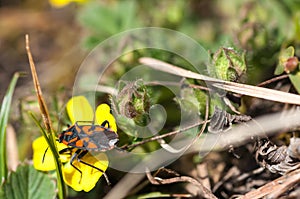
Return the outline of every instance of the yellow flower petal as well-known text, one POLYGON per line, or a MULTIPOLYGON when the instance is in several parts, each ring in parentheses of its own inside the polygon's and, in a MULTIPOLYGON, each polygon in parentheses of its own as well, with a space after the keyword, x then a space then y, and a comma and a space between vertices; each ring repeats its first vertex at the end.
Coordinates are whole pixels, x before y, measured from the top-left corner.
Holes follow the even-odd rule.
POLYGON ((78 121, 93 121, 94 113, 92 108, 87 99, 83 96, 75 96, 70 99, 67 104, 66 107, 68 115, 72 123, 73 124, 78 121))
POLYGON ((98 168, 104 172, 102 172, 82 163, 76 160, 73 162, 74 166, 78 168, 82 173, 82 175, 69 163, 64 166, 63 170, 64 180, 66 184, 73 188, 76 191, 82 191, 88 192, 93 189, 96 184, 107 168, 108 166, 108 161, 107 157, 104 153, 100 153, 97 157, 97 158, 89 153, 88 153, 80 160, 82 161, 90 164, 98 168))
POLYGON ((96 124, 101 125, 106 119, 109 123, 109 128, 116 132, 117 132, 117 127, 116 122, 114 117, 111 113, 110 110, 111 112, 109 105, 105 104, 101 104, 97 107, 95 115, 96 119, 96 124))
POLYGON ((54 7, 59 8, 61 8, 67 5, 72 2, 80 3, 84 3, 88 1, 86 0, 49 0, 50 4, 54 7))
MULTIPOLYGON (((51 151, 46 140, 43 136, 41 136, 34 140, 33 145, 32 143, 33 151, 33 164, 35 168, 35 169, 45 171, 53 170, 55 169, 55 165, 53 156, 51 151), (44 156, 44 160, 43 162, 43 158, 44 156)), ((70 154, 66 154, 64 155, 60 155, 61 160, 62 162, 66 162, 69 161, 70 157, 70 154)), ((56 143, 59 151, 65 148, 67 148, 67 146, 61 143, 57 142, 56 143)))

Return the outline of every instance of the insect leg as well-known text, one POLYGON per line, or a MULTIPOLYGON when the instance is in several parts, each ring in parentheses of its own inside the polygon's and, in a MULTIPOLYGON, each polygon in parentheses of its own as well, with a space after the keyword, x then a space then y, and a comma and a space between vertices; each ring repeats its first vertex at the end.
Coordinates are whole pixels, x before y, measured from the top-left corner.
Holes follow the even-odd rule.
POLYGON ((70 148, 65 148, 59 151, 59 154, 63 154, 67 152, 70 152, 67 154, 71 155, 71 152, 73 148, 69 147, 70 148))
POLYGON ((109 122, 106 120, 103 122, 102 122, 101 126, 104 127, 107 125, 107 128, 110 128, 109 122))
POLYGON ((75 168, 80 174, 80 178, 79 183, 79 185, 82 179, 82 171, 76 167, 73 163, 75 159, 75 158, 79 161, 78 157, 80 153, 80 152, 83 150, 80 149, 76 150, 76 151, 72 156, 70 162, 71 166, 75 168))
MULTIPOLYGON (((65 148, 61 150, 60 149, 59 154, 63 154, 67 152, 69 152, 70 156, 71 154, 71 150, 74 148, 65 148)), ((49 148, 49 146, 48 146, 45 151, 42 159, 42 163, 44 163, 45 157, 47 152, 49 148)))
POLYGON ((42 159, 42 163, 44 163, 45 156, 49 148, 49 146, 48 146, 45 151, 42 159))
POLYGON ((86 162, 81 160, 81 158, 89 152, 87 151, 82 151, 77 157, 78 162, 80 162, 97 170, 103 173, 103 175, 105 178, 108 185, 109 185, 111 184, 109 180, 107 175, 106 174, 103 170, 92 165, 86 162))

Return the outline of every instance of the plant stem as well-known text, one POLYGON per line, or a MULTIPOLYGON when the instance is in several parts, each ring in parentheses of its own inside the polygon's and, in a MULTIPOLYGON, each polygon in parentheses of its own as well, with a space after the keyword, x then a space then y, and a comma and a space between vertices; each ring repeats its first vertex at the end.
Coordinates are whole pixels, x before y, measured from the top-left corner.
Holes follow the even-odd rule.
POLYGON ((47 133, 43 133, 45 138, 47 141, 54 157, 54 159, 56 167, 57 178, 58 194, 59 198, 62 199, 66 198, 66 187, 63 180, 62 170, 62 166, 57 149, 55 141, 55 135, 52 127, 51 120, 49 115, 47 106, 44 100, 40 86, 33 59, 30 49, 29 42, 29 36, 25 35, 26 48, 30 66, 31 71, 34 85, 37 97, 44 124, 46 128, 47 133))

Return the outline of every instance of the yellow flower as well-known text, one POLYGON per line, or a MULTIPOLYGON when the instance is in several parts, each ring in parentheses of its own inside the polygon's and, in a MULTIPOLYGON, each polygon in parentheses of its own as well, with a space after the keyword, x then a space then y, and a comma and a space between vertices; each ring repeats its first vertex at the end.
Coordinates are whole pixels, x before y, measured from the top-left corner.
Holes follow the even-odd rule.
POLYGON ((78 3, 80 4, 85 3, 88 1, 86 0, 49 0, 49 2, 52 6, 57 8, 61 8, 73 2, 78 3))
MULTIPOLYGON (((87 192, 94 188, 95 184, 96 184, 103 173, 96 169, 77 161, 72 162, 76 168, 77 167, 82 173, 82 174, 77 171, 69 162, 64 166, 63 173, 65 182, 70 186, 76 191, 81 191, 83 190, 87 192)), ((99 153, 99 154, 96 159, 92 154, 88 153, 80 160, 87 162, 92 165, 103 171, 107 169, 109 163, 107 157, 104 153, 99 153)))
MULTIPOLYGON (((42 136, 41 136, 34 140, 34 141, 32 145, 34 153, 33 154, 33 162, 34 168, 38 170, 47 171, 54 170, 55 168, 54 158, 52 153, 45 138, 42 136)), ((71 156, 69 155, 71 154, 61 154, 60 157, 62 163, 65 163, 69 161, 71 156)), ((67 148, 67 146, 63 144, 56 141, 56 144, 58 151, 62 150, 65 148, 67 148)))
MULTIPOLYGON (((72 149, 71 149, 70 153, 66 153, 60 154, 61 163, 65 163, 62 169, 63 173, 64 181, 71 187, 76 191, 84 191, 88 192, 93 189, 99 179, 103 174, 107 168, 109 163, 107 157, 104 153, 100 153, 94 156, 88 153, 82 157, 80 162, 75 158, 73 164, 76 168, 73 167, 70 163, 70 159, 77 149, 76 148, 72 149), (92 168, 94 167, 95 167, 99 169, 92 168), (88 165, 90 165, 94 166, 92 167, 88 165)), ((94 114, 93 110, 88 101, 84 96, 77 96, 70 99, 66 107, 67 112, 70 119, 73 124, 77 121, 84 121, 91 122, 95 120, 95 125, 101 125, 105 120, 108 121, 110 129, 116 132, 117 130, 115 119, 110 112, 110 107, 106 104, 102 104, 97 107, 94 119, 94 114)), ((38 137, 33 143, 33 164, 36 169, 45 171, 54 170, 55 168, 53 156, 44 137, 38 137)), ((68 148, 65 144, 60 143, 56 141, 58 151, 68 148)))

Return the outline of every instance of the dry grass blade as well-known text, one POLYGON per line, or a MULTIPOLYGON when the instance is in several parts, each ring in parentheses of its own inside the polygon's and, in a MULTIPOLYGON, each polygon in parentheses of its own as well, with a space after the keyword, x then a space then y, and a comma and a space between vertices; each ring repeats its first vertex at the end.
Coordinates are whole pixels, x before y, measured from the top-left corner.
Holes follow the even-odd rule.
POLYGON ((249 85, 232 82, 225 81, 198 74, 178 67, 156 59, 144 57, 139 59, 140 63, 147 65, 155 69, 183 77, 202 80, 205 81, 215 87, 223 89, 227 91, 236 93, 249 96, 265 99, 278 102, 292 104, 300 105, 300 95, 293 94, 275 90, 249 85))
POLYGON ((29 61, 32 75, 34 85, 37 97, 44 124, 47 131, 49 133, 52 131, 52 127, 50 118, 46 104, 43 97, 39 82, 37 75, 35 66, 32 55, 30 50, 29 41, 29 36, 27 35, 25 35, 26 44, 26 48, 29 61))
POLYGON ((300 169, 294 171, 276 179, 259 188, 248 193, 241 197, 239 198, 244 199, 250 199, 261 198, 267 196, 269 196, 266 198, 277 198, 283 193, 292 187, 300 181, 300 169))

